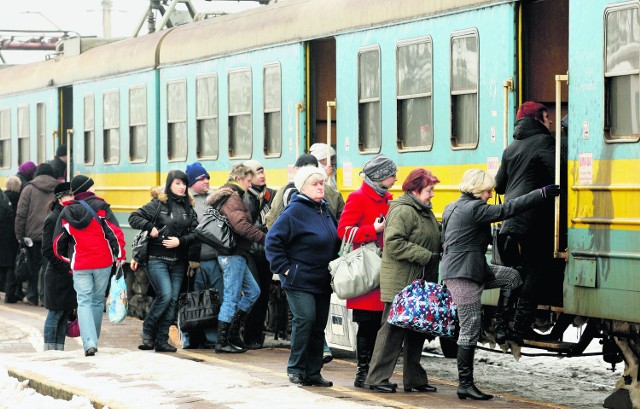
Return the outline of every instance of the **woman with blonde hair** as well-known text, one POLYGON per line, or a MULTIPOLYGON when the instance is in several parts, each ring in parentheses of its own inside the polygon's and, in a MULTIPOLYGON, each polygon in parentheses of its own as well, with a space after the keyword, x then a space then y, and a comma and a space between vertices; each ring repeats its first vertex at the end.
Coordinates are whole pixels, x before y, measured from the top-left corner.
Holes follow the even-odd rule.
POLYGON ((443 256, 440 271, 442 280, 452 294, 453 300, 457 306, 460 325, 457 360, 459 377, 459 385, 457 392, 459 399, 489 400, 493 397, 478 390, 474 384, 473 375, 473 359, 481 328, 481 306, 480 297, 484 289, 498 288, 515 289, 521 285, 521 278, 516 270, 508 267, 491 265, 486 262, 485 254, 491 239, 490 224, 509 218, 540 205, 547 200, 559 195, 561 189, 556 185, 548 185, 500 205, 490 205, 486 202, 491 198, 495 182, 493 177, 481 169, 470 169, 465 173, 459 186, 462 195, 458 200, 446 206, 442 219, 443 256))

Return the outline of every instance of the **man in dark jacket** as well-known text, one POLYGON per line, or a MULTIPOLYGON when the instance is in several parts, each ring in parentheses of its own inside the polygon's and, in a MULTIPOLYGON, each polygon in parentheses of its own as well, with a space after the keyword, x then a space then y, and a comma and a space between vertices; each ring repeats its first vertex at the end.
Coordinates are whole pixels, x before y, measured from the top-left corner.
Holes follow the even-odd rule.
POLYGON ((54 178, 61 180, 65 180, 67 171, 67 144, 62 144, 57 147, 55 158, 48 162, 52 167, 54 171, 54 178))
POLYGON ((218 254, 218 263, 223 271, 224 295, 218 318, 218 334, 215 349, 217 353, 231 353, 246 352, 246 347, 240 335, 240 330, 249 312, 260 295, 260 289, 247 264, 252 243, 264 245, 265 233, 254 226, 251 217, 242 199, 246 191, 250 189, 255 172, 251 168, 239 163, 232 167, 227 183, 207 198, 207 205, 219 207, 221 213, 227 217, 233 230, 237 236, 237 245, 227 254, 218 254))
MULTIPOLYGON (((515 319, 516 340, 521 343, 522 338, 536 337, 531 327, 539 299, 538 286, 542 274, 549 269, 553 261, 553 220, 554 202, 550 201, 543 205, 517 215, 503 222, 500 234, 501 250, 504 254, 504 260, 518 269, 523 279, 515 319)), ((517 113, 513 141, 503 154, 501 165, 497 173, 495 191, 499 194, 505 194, 505 203, 534 190, 554 183, 555 165, 555 142, 550 133, 551 125, 546 107, 540 103, 528 101, 521 105, 517 113)), ((501 294, 499 305, 503 307, 506 315, 497 318, 496 328, 506 327, 510 308, 514 303, 517 295, 505 289, 501 294)), ((497 338, 502 337, 497 332, 497 338)))

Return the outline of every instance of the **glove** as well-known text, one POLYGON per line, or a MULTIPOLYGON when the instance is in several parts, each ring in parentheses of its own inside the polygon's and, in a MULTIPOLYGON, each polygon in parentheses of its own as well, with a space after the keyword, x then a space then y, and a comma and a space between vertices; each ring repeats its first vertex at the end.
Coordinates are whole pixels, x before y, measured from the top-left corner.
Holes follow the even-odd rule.
POLYGON ((194 261, 189 261, 189 267, 194 270, 200 268, 200 262, 194 261))
POLYGON ((546 199, 553 198, 560 195, 561 191, 559 185, 548 185, 540 189, 541 195, 546 199))

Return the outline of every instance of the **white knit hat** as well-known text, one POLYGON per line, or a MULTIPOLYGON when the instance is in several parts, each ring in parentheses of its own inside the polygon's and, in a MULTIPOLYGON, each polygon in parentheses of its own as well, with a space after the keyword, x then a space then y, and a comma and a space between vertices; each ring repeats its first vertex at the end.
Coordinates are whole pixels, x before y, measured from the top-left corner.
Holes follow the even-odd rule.
POLYGON ((327 159, 327 151, 329 151, 331 157, 332 156, 336 155, 336 151, 331 147, 325 143, 314 143, 310 148, 310 154, 314 156, 319 160, 327 159))
POLYGON ((317 174, 321 176, 324 181, 327 177, 326 173, 323 169, 313 166, 304 166, 306 167, 299 168, 294 177, 294 184, 297 190, 300 192, 305 183, 310 176, 317 174))

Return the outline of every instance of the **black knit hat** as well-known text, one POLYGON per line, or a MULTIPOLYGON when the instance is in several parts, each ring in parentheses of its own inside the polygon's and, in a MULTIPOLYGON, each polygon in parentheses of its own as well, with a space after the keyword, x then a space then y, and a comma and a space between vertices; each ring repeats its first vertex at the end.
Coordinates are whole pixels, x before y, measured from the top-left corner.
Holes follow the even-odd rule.
POLYGON ((56 151, 56 157, 60 157, 67 156, 67 146, 66 144, 63 144, 59 145, 56 151))
POLYGON ((41 163, 41 164, 37 166, 34 176, 36 177, 42 175, 47 175, 51 176, 55 178, 55 173, 53 168, 50 164, 46 163, 41 163))
POLYGON ((76 195, 79 193, 86 192, 94 183, 93 179, 87 176, 83 175, 77 175, 72 179, 71 184, 71 189, 74 195, 76 195))
POLYGON ((314 166, 318 167, 318 159, 314 156, 310 154, 303 154, 298 157, 295 163, 295 167, 301 168, 302 167, 310 165, 314 165, 314 166))

